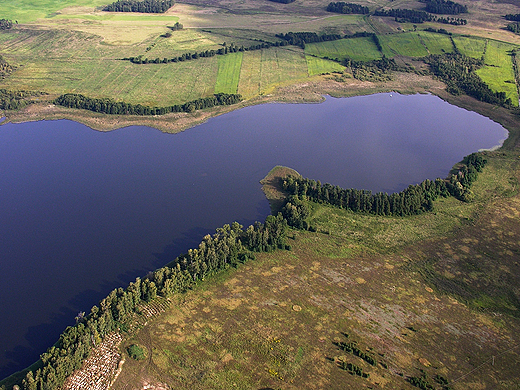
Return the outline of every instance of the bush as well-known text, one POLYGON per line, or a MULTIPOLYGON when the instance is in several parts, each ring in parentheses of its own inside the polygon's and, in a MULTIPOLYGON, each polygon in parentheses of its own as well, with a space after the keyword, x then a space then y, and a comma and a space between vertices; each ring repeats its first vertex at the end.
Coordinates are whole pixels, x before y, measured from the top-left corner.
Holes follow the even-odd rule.
POLYGON ((127 349, 127 351, 129 355, 132 359, 138 360, 142 360, 146 358, 146 354, 144 349, 138 345, 136 344, 131 344, 127 349))

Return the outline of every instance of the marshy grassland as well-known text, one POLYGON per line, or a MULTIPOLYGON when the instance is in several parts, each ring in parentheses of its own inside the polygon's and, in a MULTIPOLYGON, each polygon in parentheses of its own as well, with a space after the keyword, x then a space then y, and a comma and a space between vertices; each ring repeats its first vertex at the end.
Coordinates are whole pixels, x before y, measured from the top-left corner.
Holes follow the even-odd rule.
MULTIPOLYGON (((473 186, 471 201, 462 202, 452 197, 434 201, 434 212, 408 217, 384 217, 359 214, 312 202, 308 219, 317 231, 289 230, 290 250, 256 254, 256 259, 209 277, 186 293, 150 302, 150 316, 136 315, 134 326, 128 327, 118 351, 125 359, 111 389, 346 389, 414 389, 413 377, 431 389, 511 389, 520 387, 520 117, 518 113, 518 59, 510 54, 520 46, 520 37, 506 30, 503 15, 520 12, 516 2, 460 1, 468 6, 467 25, 397 23, 394 18, 327 13, 325 0, 294 1, 291 5, 259 0, 235 2, 222 0, 178 2, 164 14, 107 13, 101 10, 107 2, 84 0, 61 2, 48 0, 33 4, 19 0, 0 0, 1 17, 19 21, 12 29, 0 31, 0 55, 15 69, 0 81, 0 89, 45 92, 21 110, 4 110, 7 121, 69 118, 103 131, 139 123, 173 133, 239 107, 270 101, 298 102, 319 101, 323 94, 350 96, 387 91, 433 93, 452 103, 487 116, 506 127, 511 135, 500 150, 482 152, 488 163, 473 186), (106 98, 154 107, 180 104, 220 92, 241 94, 245 101, 237 105, 152 117, 109 115, 55 106, 52 99, 64 93, 79 93, 92 98, 106 98), (493 92, 503 92, 512 102, 512 108, 497 107, 464 95, 450 95, 442 82, 431 75, 420 57, 457 52, 484 62, 477 73, 493 92), (126 59, 139 56, 154 60, 235 46, 248 46, 281 40, 275 34, 294 32, 350 35, 364 31, 376 34, 380 47, 368 36, 290 46, 278 46, 176 62, 135 64, 126 59), (363 63, 384 58, 394 60, 401 70, 387 73, 384 81, 357 80, 352 69, 341 62, 347 58, 363 63), (144 359, 132 360, 126 351, 133 344, 144 350, 144 359), (427 28, 444 29, 453 35, 423 30, 427 28), (178 21, 185 28, 175 31, 169 29, 178 21)), ((278 167, 267 176, 263 188, 275 209, 284 199, 278 180, 292 170, 278 167)), ((413 0, 361 2, 373 10, 380 7, 422 9, 424 4, 413 0)), ((0 383, 10 386, 20 379, 18 375, 0 383)))

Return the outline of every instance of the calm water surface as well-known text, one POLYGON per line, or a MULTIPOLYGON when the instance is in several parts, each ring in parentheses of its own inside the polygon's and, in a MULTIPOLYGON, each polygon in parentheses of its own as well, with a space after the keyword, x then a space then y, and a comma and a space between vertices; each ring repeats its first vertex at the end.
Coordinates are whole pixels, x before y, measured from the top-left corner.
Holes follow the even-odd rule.
POLYGON ((30 364, 55 341, 66 326, 73 324, 77 311, 87 311, 110 291, 166 263, 200 242, 201 237, 224 224, 237 220, 245 225, 265 218, 270 210, 258 183, 274 165, 289 165, 305 176, 345 187, 394 192, 428 178, 446 177, 452 165, 471 152, 499 145, 508 134, 501 126, 479 115, 450 105, 431 95, 380 94, 346 99, 329 98, 322 104, 270 104, 245 108, 222 116, 180 134, 168 135, 151 128, 135 126, 106 133, 94 131, 83 125, 65 120, 3 125, 0 129, 0 378, 30 364))

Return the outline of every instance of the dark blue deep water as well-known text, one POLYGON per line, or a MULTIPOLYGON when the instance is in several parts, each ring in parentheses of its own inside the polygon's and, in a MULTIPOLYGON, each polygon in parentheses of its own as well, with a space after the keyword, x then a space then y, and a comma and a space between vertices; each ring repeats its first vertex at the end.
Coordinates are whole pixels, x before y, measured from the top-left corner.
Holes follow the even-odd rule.
POLYGON ((269 104, 245 108, 210 120, 206 123, 176 135, 164 134, 152 128, 134 126, 106 133, 94 131, 83 125, 67 120, 0 125, 0 379, 34 362, 58 337, 79 311, 87 311, 111 290, 163 265, 191 247, 195 247, 204 235, 225 224, 237 220, 245 225, 265 218, 270 211, 259 182, 276 164, 292 167, 305 176, 345 187, 394 192, 429 178, 446 177, 451 167, 469 153, 501 144, 508 134, 501 126, 482 116, 450 105, 431 95, 380 94, 346 99, 327 98, 323 104, 269 104))

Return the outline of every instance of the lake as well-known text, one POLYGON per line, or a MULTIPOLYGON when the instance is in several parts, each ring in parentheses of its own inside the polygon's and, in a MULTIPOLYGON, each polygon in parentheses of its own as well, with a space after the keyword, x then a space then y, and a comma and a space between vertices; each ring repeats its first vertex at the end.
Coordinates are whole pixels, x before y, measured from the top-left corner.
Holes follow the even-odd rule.
POLYGON ((258 182, 276 165, 287 165, 307 177, 342 186, 377 191, 395 192, 428 178, 446 177, 452 166, 467 154, 500 145, 507 136, 506 130, 498 124, 480 115, 451 105, 432 95, 399 95, 394 93, 339 99, 328 97, 322 104, 268 104, 244 108, 221 116, 179 134, 164 134, 152 128, 134 126, 109 132, 94 131, 81 124, 65 120, 1 125, 0 133, 0 378, 4 377, 31 364, 54 342, 67 325, 72 325, 79 311, 87 311, 110 291, 169 262, 189 248, 196 247, 204 235, 235 219, 246 226, 269 215, 269 206, 258 182))

